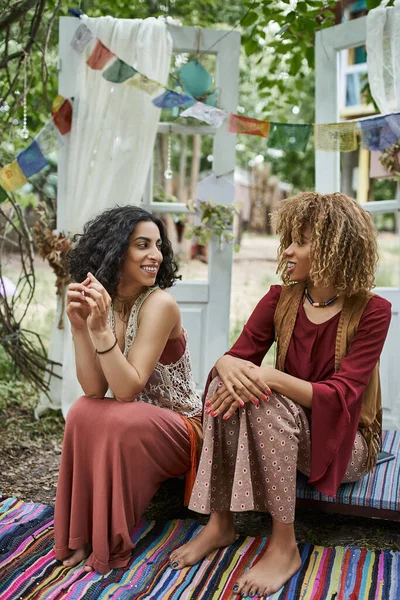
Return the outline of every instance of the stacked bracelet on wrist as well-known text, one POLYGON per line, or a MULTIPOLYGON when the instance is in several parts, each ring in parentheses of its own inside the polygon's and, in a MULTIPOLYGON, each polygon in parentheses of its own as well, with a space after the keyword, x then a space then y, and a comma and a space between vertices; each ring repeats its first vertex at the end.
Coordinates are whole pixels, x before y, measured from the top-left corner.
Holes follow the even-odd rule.
POLYGON ((98 355, 102 355, 107 353, 114 349, 116 346, 118 342, 117 338, 115 336, 115 340, 113 344, 110 348, 107 349, 102 351, 97 351, 99 350, 95 349, 95 353, 98 355))

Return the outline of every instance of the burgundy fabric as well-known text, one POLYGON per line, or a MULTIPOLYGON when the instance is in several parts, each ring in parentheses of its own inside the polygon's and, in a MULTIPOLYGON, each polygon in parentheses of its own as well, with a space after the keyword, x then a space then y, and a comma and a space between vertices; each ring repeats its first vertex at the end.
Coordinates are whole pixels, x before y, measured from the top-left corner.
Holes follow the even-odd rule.
POLYGON ((176 338, 168 340, 159 360, 160 364, 166 365, 174 363, 178 361, 183 355, 185 351, 186 346, 186 342, 184 330, 182 330, 180 336, 176 338))
POLYGON ((180 415, 170 410, 141 402, 118 402, 113 399, 95 399, 84 396, 75 401, 67 416, 55 508, 55 551, 57 560, 65 560, 70 554, 70 550, 77 549, 88 543, 92 544, 92 552, 86 563, 104 575, 112 568, 124 567, 129 562, 132 548, 130 533, 147 507, 149 502, 163 481, 186 473, 191 465, 191 449, 188 429, 180 415))
MULTIPOLYGON (((312 442, 312 452, 310 481, 319 491, 334 496, 346 469, 355 438, 365 388, 379 359, 388 330, 391 314, 391 304, 379 296, 373 296, 367 305, 361 318, 358 330, 347 355, 342 359, 340 370, 335 373, 334 368, 335 343, 340 312, 323 324, 313 324, 307 317, 301 303, 285 363, 285 373, 311 382, 313 387, 312 418, 311 438, 312 442)), ((257 305, 237 341, 227 354, 244 359, 260 365, 266 353, 274 341, 274 314, 281 292, 281 286, 275 284, 257 305)))

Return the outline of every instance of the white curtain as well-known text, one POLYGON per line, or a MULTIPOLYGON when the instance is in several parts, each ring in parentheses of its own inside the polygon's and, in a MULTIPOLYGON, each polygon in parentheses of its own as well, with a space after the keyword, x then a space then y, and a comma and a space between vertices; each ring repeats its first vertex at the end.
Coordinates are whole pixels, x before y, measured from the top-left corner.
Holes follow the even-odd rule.
POLYGON ((380 6, 370 11, 367 16, 367 25, 366 40, 368 75, 371 93, 382 114, 400 111, 400 1, 396 0, 393 8, 387 8, 387 0, 383 0, 380 6))
MULTIPOLYGON (((119 84, 110 83, 101 76, 101 72, 90 69, 86 64, 87 53, 83 53, 80 59, 76 77, 72 130, 62 151, 61 169, 65 170, 59 173, 58 208, 58 228, 73 233, 80 232, 85 222, 102 210, 117 205, 140 204, 153 154, 153 149, 161 111, 153 105, 150 97, 145 92, 119 84)), ((172 40, 164 21, 152 18, 141 20, 114 19, 110 17, 90 18, 83 16, 82 20, 97 38, 120 58, 146 76, 163 84, 167 83, 172 51, 172 40)), ((73 347, 68 320, 64 318, 64 330, 58 330, 54 324, 49 356, 62 363, 62 382, 53 377, 51 381, 50 399, 43 395, 36 410, 37 417, 46 407, 61 408, 65 417, 73 401, 83 393, 76 379, 73 347)))

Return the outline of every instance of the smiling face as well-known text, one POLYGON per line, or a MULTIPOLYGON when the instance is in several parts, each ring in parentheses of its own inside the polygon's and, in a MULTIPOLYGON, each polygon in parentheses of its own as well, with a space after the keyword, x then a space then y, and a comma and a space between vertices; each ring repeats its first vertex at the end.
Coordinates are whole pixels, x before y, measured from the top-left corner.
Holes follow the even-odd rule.
POLYGON ((310 268, 311 233, 310 227, 306 227, 302 233, 301 239, 296 241, 292 240, 292 242, 288 248, 286 248, 283 254, 287 262, 287 266, 286 268, 290 281, 307 281, 309 276, 310 268))
POLYGON ((118 288, 118 293, 122 295, 128 295, 133 294, 142 287, 150 287, 155 285, 157 274, 163 260, 163 256, 161 250, 162 243, 159 230, 156 224, 151 221, 140 221, 129 238, 129 247, 125 254, 124 261, 121 268, 121 278, 118 288))

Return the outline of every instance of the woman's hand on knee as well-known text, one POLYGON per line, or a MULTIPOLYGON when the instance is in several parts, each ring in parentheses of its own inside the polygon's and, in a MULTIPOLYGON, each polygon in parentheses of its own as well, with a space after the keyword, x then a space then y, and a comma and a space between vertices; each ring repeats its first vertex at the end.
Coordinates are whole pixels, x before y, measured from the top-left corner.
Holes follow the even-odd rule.
POLYGON ((240 405, 239 401, 250 401, 256 404, 260 401, 267 401, 267 396, 271 391, 267 384, 263 381, 261 369, 252 363, 248 361, 225 355, 217 361, 215 367, 220 378, 233 400, 237 401, 240 405))
POLYGON ((216 417, 223 414, 223 419, 229 418, 238 408, 242 407, 246 404, 242 399, 236 400, 232 397, 222 382, 220 382, 217 390, 206 403, 206 410, 207 414, 211 414, 211 416, 216 417))

